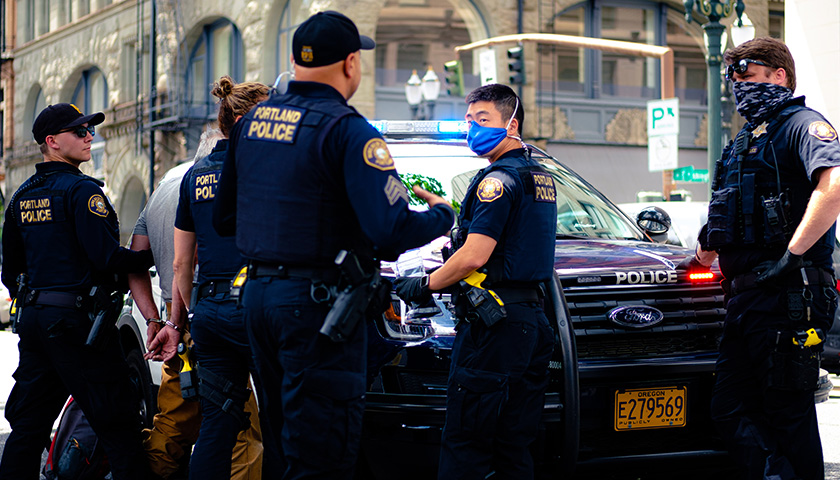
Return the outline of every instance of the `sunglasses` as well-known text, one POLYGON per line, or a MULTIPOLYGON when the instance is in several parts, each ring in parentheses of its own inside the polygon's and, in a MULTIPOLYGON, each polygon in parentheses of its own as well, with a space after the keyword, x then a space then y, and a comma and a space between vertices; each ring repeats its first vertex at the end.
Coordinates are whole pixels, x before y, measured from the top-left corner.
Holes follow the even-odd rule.
POLYGON ((91 136, 95 136, 95 126, 89 126, 87 127, 83 126, 79 126, 71 129, 63 130, 58 132, 57 134, 69 132, 73 132, 77 136, 80 138, 85 138, 89 132, 91 136))
POLYGON ((770 68, 770 65, 762 61, 750 59, 742 59, 735 63, 728 65, 726 69, 725 78, 728 81, 734 81, 732 76, 736 73, 740 75, 744 74, 747 70, 750 63, 770 68))

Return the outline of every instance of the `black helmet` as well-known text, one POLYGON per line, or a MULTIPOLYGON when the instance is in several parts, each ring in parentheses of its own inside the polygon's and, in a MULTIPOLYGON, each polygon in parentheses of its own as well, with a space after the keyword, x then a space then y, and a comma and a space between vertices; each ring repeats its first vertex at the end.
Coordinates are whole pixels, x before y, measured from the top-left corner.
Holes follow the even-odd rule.
POLYGON ((648 206, 641 210, 636 217, 636 223, 640 228, 649 234, 653 234, 655 235, 667 233, 671 226, 671 219, 667 212, 663 209, 657 206, 648 206))

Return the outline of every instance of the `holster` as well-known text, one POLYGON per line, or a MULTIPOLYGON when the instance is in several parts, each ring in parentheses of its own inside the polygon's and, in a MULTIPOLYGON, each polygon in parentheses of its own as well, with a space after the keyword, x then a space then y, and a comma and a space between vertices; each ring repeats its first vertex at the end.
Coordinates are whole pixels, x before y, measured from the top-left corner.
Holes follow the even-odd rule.
POLYGON ((119 291, 108 293, 104 290, 102 286, 95 286, 91 289, 90 296, 93 299, 94 309, 89 315, 92 321, 91 327, 85 344, 95 349, 100 349, 107 343, 111 336, 123 305, 123 293, 119 291))
POLYGON ((769 360, 770 364, 767 381, 767 387, 784 390, 799 391, 812 391, 817 389, 819 378, 821 348, 820 346, 810 347, 799 345, 793 345, 789 347, 785 344, 793 344, 792 335, 788 332, 777 332, 777 345, 769 360))
POLYGON ((463 280, 459 282, 461 291, 458 296, 459 301, 462 305, 461 310, 456 307, 456 311, 463 312, 464 318, 468 321, 472 322, 480 319, 487 327, 491 327, 507 316, 505 308, 497 302, 493 295, 487 290, 470 285, 463 280))

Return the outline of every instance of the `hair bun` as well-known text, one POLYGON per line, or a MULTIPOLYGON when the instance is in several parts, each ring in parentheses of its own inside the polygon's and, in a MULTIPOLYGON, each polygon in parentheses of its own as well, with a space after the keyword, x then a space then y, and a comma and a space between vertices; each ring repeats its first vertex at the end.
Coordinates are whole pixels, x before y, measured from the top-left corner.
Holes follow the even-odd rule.
POLYGON ((226 75, 221 77, 217 83, 215 83, 213 89, 211 93, 215 96, 220 99, 224 99, 231 95, 234 85, 235 85, 233 80, 230 76, 226 75))

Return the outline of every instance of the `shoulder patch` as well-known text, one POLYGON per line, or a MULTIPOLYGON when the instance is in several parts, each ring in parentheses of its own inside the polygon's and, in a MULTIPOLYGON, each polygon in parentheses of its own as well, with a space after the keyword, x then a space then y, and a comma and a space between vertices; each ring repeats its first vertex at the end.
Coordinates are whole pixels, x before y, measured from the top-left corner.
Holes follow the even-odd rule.
POLYGON ((88 207, 91 212, 99 216, 103 217, 107 217, 109 213, 104 199, 102 195, 97 194, 90 197, 88 201, 88 207))
POLYGON ((386 142, 380 138, 373 138, 366 143, 363 150, 363 155, 365 163, 370 166, 382 171, 394 170, 395 168, 394 162, 387 147, 386 142))
POLYGON ((478 199, 482 202, 490 202, 494 201, 502 196, 504 192, 503 183, 499 179, 491 177, 485 177, 480 183, 477 190, 478 199))
POLYGON ((808 130, 810 135, 820 140, 828 142, 836 140, 838 137, 837 133, 831 125, 823 121, 814 121, 809 125, 808 130))

